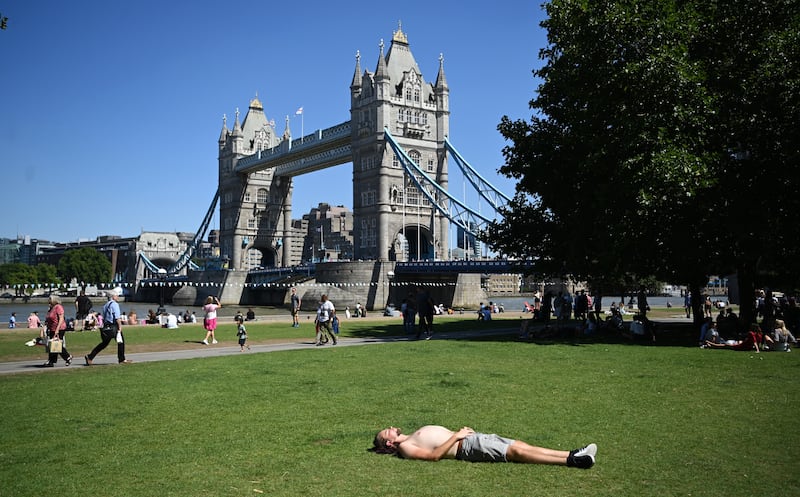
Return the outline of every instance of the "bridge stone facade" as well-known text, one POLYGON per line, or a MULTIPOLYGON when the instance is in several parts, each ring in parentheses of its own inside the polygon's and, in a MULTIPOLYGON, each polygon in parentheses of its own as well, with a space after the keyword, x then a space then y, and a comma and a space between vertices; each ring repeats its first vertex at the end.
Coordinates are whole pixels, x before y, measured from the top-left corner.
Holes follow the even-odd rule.
POLYGON ((274 120, 267 120, 261 101, 256 97, 251 101, 245 119, 240 123, 238 108, 233 128, 229 130, 225 118, 219 139, 220 255, 228 259, 231 270, 247 270, 256 267, 286 267, 301 264, 308 227, 292 221, 292 177, 337 164, 352 163, 353 213, 353 258, 362 260, 393 261, 443 259, 448 257, 449 221, 438 213, 423 194, 417 190, 384 138, 384 129, 388 130, 416 164, 443 188, 447 190, 448 172, 444 141, 449 132, 449 90, 443 68, 443 58, 439 56, 439 69, 434 83, 426 82, 411 52, 406 34, 399 27, 386 54, 381 40, 376 70, 362 70, 360 53, 356 55, 355 71, 350 86, 351 105, 350 120, 308 137, 292 140, 287 116, 284 134, 277 136, 274 120))

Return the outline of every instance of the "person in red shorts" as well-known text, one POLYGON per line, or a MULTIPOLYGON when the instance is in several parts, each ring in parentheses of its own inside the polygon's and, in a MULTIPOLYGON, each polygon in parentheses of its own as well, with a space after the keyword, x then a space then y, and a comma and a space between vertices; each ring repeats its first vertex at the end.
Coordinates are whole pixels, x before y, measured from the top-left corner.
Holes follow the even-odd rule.
POLYGON ((773 340, 768 335, 764 335, 761 330, 759 325, 755 324, 752 324, 746 336, 741 340, 731 340, 721 343, 714 343, 710 341, 705 342, 707 348, 724 348, 741 351, 751 351, 755 350, 756 354, 760 352, 760 345, 764 340, 772 344, 773 340))

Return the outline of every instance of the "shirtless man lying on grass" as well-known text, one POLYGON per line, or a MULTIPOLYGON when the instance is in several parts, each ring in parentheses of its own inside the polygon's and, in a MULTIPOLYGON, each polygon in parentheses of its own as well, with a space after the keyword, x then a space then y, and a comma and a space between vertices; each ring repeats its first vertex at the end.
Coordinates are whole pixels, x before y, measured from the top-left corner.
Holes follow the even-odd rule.
POLYGON ((564 465, 577 468, 588 469, 594 465, 597 448, 596 444, 590 444, 582 448, 569 451, 554 450, 530 445, 524 442, 503 437, 493 434, 476 433, 472 428, 465 427, 455 432, 441 426, 429 425, 420 428, 411 435, 403 434, 398 427, 390 427, 382 430, 374 437, 374 450, 380 453, 395 454, 403 458, 436 461, 443 459, 455 459, 473 462, 512 462, 534 464, 564 465))

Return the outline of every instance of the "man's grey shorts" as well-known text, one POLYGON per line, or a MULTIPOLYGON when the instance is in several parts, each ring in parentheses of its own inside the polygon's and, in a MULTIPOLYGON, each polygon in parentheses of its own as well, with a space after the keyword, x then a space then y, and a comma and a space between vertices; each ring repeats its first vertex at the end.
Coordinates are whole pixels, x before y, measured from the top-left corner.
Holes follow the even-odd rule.
POLYGON ((499 436, 495 434, 475 433, 464 438, 456 455, 456 459, 473 462, 507 462, 506 455, 508 448, 515 440, 499 436))

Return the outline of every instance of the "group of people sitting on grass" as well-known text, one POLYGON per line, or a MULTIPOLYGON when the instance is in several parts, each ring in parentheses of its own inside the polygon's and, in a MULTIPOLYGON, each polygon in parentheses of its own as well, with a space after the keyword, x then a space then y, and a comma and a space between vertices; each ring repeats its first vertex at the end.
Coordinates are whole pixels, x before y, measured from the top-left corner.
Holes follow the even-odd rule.
POLYGON ((523 321, 521 325, 519 338, 526 339, 561 338, 607 336, 620 336, 632 340, 644 340, 650 342, 656 342, 656 327, 654 322, 647 318, 646 313, 634 314, 631 323, 626 326, 623 320, 623 316, 618 307, 612 305, 610 314, 600 318, 595 311, 588 311, 585 319, 578 320, 575 324, 566 325, 562 321, 556 320, 556 325, 552 326, 547 320, 542 321, 538 313, 534 313, 531 318, 523 321), (533 327, 536 322, 545 322, 543 327, 533 327))
POLYGON ((795 337, 787 327, 785 321, 781 319, 775 319, 773 327, 773 331, 769 333, 764 333, 760 325, 755 323, 750 325, 748 330, 741 339, 725 339, 719 330, 718 323, 707 317, 700 331, 700 348, 718 348, 742 351, 753 351, 758 352, 768 350, 790 352, 792 347, 796 342, 795 337))

